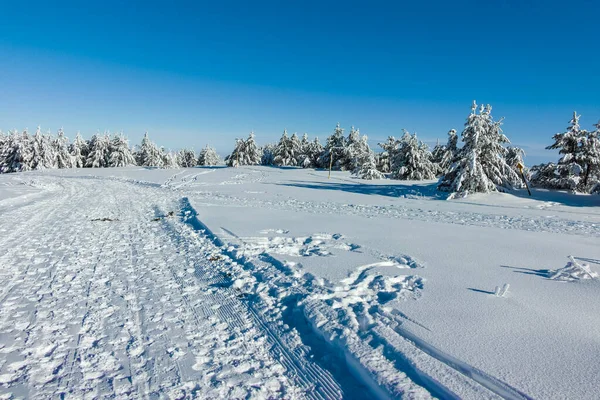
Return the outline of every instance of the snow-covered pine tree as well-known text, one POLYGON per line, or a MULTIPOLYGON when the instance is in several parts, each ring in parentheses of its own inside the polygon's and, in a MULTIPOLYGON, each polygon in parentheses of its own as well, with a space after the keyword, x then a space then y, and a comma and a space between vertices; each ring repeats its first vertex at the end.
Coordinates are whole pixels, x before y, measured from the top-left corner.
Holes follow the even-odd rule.
POLYGON ((439 175, 443 175, 448 172, 455 158, 458 153, 458 137, 455 129, 451 129, 448 133, 448 140, 446 145, 440 145, 438 144, 432 153, 433 162, 438 165, 438 171, 439 175))
POLYGON ((137 165, 141 166, 150 167, 159 167, 159 168, 163 166, 163 158, 161 153, 158 147, 148 138, 148 133, 146 132, 143 138, 140 146, 138 150, 134 155, 136 159, 137 165))
POLYGON ((241 165, 240 160, 240 154, 244 151, 245 141, 244 139, 236 138, 235 141, 235 145, 232 153, 225 157, 225 161, 226 165, 230 167, 237 167, 241 165))
POLYGON ((78 132, 73 143, 71 143, 69 150, 73 163, 73 167, 77 168, 81 168, 85 167, 87 157, 89 153, 88 145, 86 141, 82 138, 79 132, 78 132))
POLYGON ((241 158, 241 165, 259 165, 261 161, 262 155, 259 147, 257 146, 254 133, 252 132, 246 140, 244 147, 244 151, 241 158))
POLYGON ((506 189, 511 189, 523 187, 523 183, 518 173, 516 168, 511 167, 507 162, 506 158, 508 151, 506 145, 510 143, 509 139, 504 135, 501 126, 503 122, 503 117, 498 121, 494 121, 491 113, 492 107, 487 104, 481 111, 480 116, 483 120, 486 127, 483 144, 481 148, 480 159, 484 171, 489 179, 491 179, 497 186, 506 189))
POLYGON ((216 152, 215 149, 207 145, 207 146, 200 151, 197 164, 201 166, 214 166, 220 164, 220 158, 216 152))
POLYGON ((284 166, 295 165, 295 161, 293 157, 292 145, 285 128, 284 131, 275 149, 274 156, 274 165, 280 166, 284 166))
POLYGON ((391 177, 394 179, 401 179, 396 177, 398 176, 400 169, 404 166, 406 157, 405 158, 406 147, 411 140, 411 134, 406 130, 402 128, 403 134, 400 139, 395 139, 394 137, 390 136, 385 144, 389 147, 389 153, 390 161, 389 159, 391 177), (393 139, 395 140, 395 144, 393 147, 391 141, 393 139))
POLYGON ((502 145, 509 142, 500 129, 501 121, 495 122, 491 116, 491 106, 481 106, 478 114, 476 101, 474 101, 471 109, 471 113, 467 119, 462 135, 463 145, 458 154, 448 173, 442 177, 438 186, 439 190, 453 193, 448 198, 463 197, 471 193, 496 191, 498 186, 507 187, 520 185, 520 179, 516 173, 506 162, 506 148, 502 145))
POLYGON ((367 136, 365 135, 361 137, 359 130, 352 127, 347 139, 342 162, 344 170, 355 171, 364 164, 365 160, 369 159, 369 156, 372 151, 368 145, 367 136))
POLYGON ((385 142, 377 144, 383 149, 383 152, 379 155, 378 160, 378 170, 384 173, 389 173, 392 169, 392 160, 397 150, 399 145, 399 141, 394 138, 393 136, 389 136, 385 142))
POLYGON ((6 138, 4 150, 0 156, 0 173, 18 172, 30 170, 31 156, 31 139, 26 128, 21 134, 17 130, 9 131, 8 137, 6 138))
POLYGON ((300 152, 297 157, 297 165, 308 169, 311 165, 311 161, 309 155, 310 142, 308 139, 308 134, 304 133, 300 142, 300 152))
POLYGON ((344 167, 342 165, 346 142, 346 140, 343 134, 343 130, 338 123, 332 135, 327 138, 326 144, 324 150, 319 159, 319 164, 328 169, 332 160, 332 168, 340 170, 344 167))
POLYGON ((261 150, 262 155, 261 158, 261 165, 268 166, 274 165, 274 155, 277 145, 275 144, 269 144, 271 143, 264 145, 261 150))
MULTIPOLYGON (((509 146, 505 149, 507 150, 505 159, 507 164, 520 176, 520 169, 518 168, 519 164, 525 166, 523 158, 525 154, 524 150, 518 147, 514 146, 509 146)), ((527 171, 524 169, 523 173, 527 175, 527 171)))
POLYGON ((445 146, 440 144, 440 142, 438 138, 436 144, 434 148, 431 153, 432 153, 432 160, 437 167, 438 172, 437 170, 438 175, 442 175, 443 171, 441 166, 441 162, 443 155, 445 151, 445 146))
POLYGON ((197 159, 195 153, 193 149, 183 149, 179 151, 177 161, 179 165, 183 168, 191 168, 196 166, 197 164, 197 159))
POLYGON ((133 155, 129 146, 128 140, 122 134, 115 134, 112 139, 110 143, 109 150, 109 156, 108 167, 124 167, 134 165, 136 165, 136 161, 133 155))
POLYGON ((261 163, 262 154, 255 141, 255 137, 254 132, 251 132, 249 136, 246 140, 240 139, 236 139, 236 144, 232 153, 226 157, 225 161, 228 166, 257 165, 261 163))
POLYGON ((437 167, 432 161, 431 153, 427 145, 418 139, 416 134, 411 135, 405 131, 398 149, 392 163, 394 169, 392 171, 392 178, 403 180, 419 180, 434 179, 437 171, 437 167))
POLYGON ((581 160, 585 167, 582 183, 580 185, 580 189, 585 192, 589 192, 600 180, 600 121, 594 125, 595 130, 587 132, 582 141, 581 160))
POLYGON ((177 154, 171 151, 166 151, 163 146, 159 149, 162 161, 162 167, 168 169, 179 168, 179 165, 177 161, 177 154))
POLYGON ((40 170, 50 168, 55 168, 54 162, 55 160, 52 147, 51 138, 49 134, 45 135, 41 133, 41 128, 39 125, 30 143, 31 147, 31 155, 30 168, 33 170, 40 170))
POLYGON ((41 128, 42 127, 38 126, 33 136, 29 142, 30 148, 31 159, 30 160, 30 170, 39 170, 44 169, 45 164, 44 159, 44 155, 46 152, 44 148, 44 141, 43 137, 41 133, 41 128))
POLYGON ((353 170, 353 174, 362 179, 369 180, 381 179, 385 176, 377 169, 376 158, 374 152, 368 147, 367 140, 367 136, 364 136, 360 139, 365 142, 366 147, 369 151, 365 151, 360 154, 357 161, 359 165, 353 170))
POLYGON ((344 170, 353 171, 357 168, 358 164, 358 159, 361 155, 362 151, 359 147, 360 141, 360 131, 353 126, 351 126, 349 134, 345 140, 344 147, 341 157, 340 164, 340 169, 344 170))
POLYGON ((323 146, 319 140, 317 136, 313 141, 309 142, 304 151, 305 155, 301 166, 304 168, 325 168, 321 163, 322 155, 325 151, 323 146))
POLYGON ((531 186, 543 188, 548 189, 564 189, 564 185, 561 177, 558 171, 558 165, 552 162, 544 164, 539 164, 531 167, 529 171, 530 178, 529 179, 531 186))
POLYGON ((5 149, 6 144, 7 146, 8 137, 0 128, 0 157, 1 157, 5 149))
POLYGON ((293 133, 291 137, 290 136, 290 141, 292 152, 293 164, 291 165, 295 166, 299 165, 299 161, 302 155, 302 143, 297 134, 298 133, 293 133))
POLYGON ((301 154, 301 143, 296 133, 295 133, 289 138, 287 134, 287 130, 284 131, 276 148, 275 147, 274 160, 274 164, 280 166, 298 166, 298 159, 301 154))
POLYGON ((555 142, 546 149, 559 149, 559 153, 563 156, 558 160, 557 172, 560 178, 554 181, 558 189, 566 189, 571 191, 575 191, 582 180, 584 165, 582 158, 582 145, 586 132, 580 128, 579 121, 580 115, 574 112, 566 131, 562 133, 558 133, 553 136, 555 142))
POLYGON ((89 151, 86 161, 86 167, 93 168, 103 168, 108 167, 109 163, 110 153, 110 147, 111 143, 110 138, 107 133, 102 135, 98 133, 91 137, 91 139, 88 145, 89 151))
POLYGON ((53 153, 55 157, 54 163, 56 167, 61 169, 66 168, 73 168, 73 160, 69 152, 69 139, 65 136, 62 127, 58 131, 57 137, 52 141, 53 153))

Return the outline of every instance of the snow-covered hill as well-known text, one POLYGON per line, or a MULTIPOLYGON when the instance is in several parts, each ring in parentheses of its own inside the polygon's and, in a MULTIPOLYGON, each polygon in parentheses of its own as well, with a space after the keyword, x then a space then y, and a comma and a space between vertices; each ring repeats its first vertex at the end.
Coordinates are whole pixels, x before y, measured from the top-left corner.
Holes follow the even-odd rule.
POLYGON ((595 277, 600 268, 600 197, 536 191, 531 199, 525 193, 480 195, 446 202, 435 190, 435 183, 387 181, 364 182, 339 171, 328 180, 326 171, 256 167, 230 168, 213 167, 172 171, 142 168, 54 170, 0 176, 0 376, 0 396, 20 398, 148 398, 429 398, 594 399, 600 386, 600 283, 595 277), (556 272, 572 261, 585 265, 591 279, 555 280, 556 272), (495 296, 495 286, 510 285, 505 296, 495 296))

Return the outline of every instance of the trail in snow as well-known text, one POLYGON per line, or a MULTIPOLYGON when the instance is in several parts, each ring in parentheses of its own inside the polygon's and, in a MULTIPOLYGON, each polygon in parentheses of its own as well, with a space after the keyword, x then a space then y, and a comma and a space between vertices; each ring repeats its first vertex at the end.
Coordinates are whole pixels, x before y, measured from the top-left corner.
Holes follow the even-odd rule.
POLYGON ((0 258, 0 270, 6 283, 0 305, 0 393, 26 397, 47 398, 62 396, 92 398, 111 396, 139 398, 155 396, 244 397, 248 394, 281 397, 303 397, 302 391, 287 378, 287 369, 265 349, 266 333, 254 324, 251 313, 233 295, 213 286, 209 275, 199 279, 197 272, 198 256, 181 251, 179 244, 171 240, 159 222, 153 221, 153 204, 166 202, 151 188, 109 181, 73 180, 64 183, 68 190, 65 195, 13 210, 5 221, 24 227, 12 237, 7 229, 5 244, 20 242, 0 258), (91 222, 93 218, 106 216, 119 220, 114 222, 91 222), (96 196, 100 187, 103 196, 96 196))

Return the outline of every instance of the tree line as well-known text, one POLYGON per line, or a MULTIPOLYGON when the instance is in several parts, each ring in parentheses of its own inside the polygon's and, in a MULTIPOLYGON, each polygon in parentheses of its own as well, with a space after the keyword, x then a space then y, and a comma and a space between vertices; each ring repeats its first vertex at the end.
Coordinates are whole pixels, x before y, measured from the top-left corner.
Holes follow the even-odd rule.
MULTIPOLYGON (((370 148, 366 135, 361 135, 359 130, 352 127, 346 137, 339 123, 323 145, 317 137, 310 141, 306 133, 300 139, 296 133, 289 135, 285 129, 279 142, 258 146, 253 132, 246 139, 236 138, 234 149, 223 161, 230 167, 249 165, 288 166, 307 168, 321 168, 348 171, 360 179, 438 180, 437 189, 451 193, 450 197, 461 197, 470 193, 500 191, 522 188, 526 177, 536 187, 586 193, 600 193, 600 123, 594 125, 595 129, 588 131, 579 126, 579 116, 575 113, 566 132, 553 135, 554 143, 547 149, 558 149, 562 156, 558 162, 537 165, 529 169, 523 167, 524 150, 511 145, 509 140, 502 130, 503 119, 494 120, 491 105, 477 105, 474 101, 460 136, 461 146, 456 129, 449 130, 447 144, 438 144, 430 151, 429 146, 407 131, 398 139, 392 136, 379 145, 382 151, 376 152, 370 148)), ((207 146, 197 155, 191 148, 173 152, 158 147, 145 135, 140 145, 132 149, 123 135, 96 134, 87 142, 78 134, 71 144, 60 129, 56 136, 42 134, 39 128, 32 137, 27 131, 20 133, 13 131, 6 135, 0 132, 0 172, 14 172, 46 168, 119 167, 131 165, 170 168, 218 165, 221 161, 214 148, 207 146)))
POLYGON ((0 173, 59 168, 101 168, 110 167, 141 166, 167 168, 192 167, 198 165, 216 165, 222 162, 214 148, 207 146, 201 150, 197 156, 193 149, 183 149, 177 152, 168 151, 152 142, 146 133, 143 138, 140 145, 132 149, 127 139, 120 133, 111 136, 107 133, 93 135, 90 140, 84 140, 78 132, 72 143, 65 135, 63 130, 59 129, 56 135, 49 133, 43 134, 39 126, 33 136, 26 130, 19 132, 15 130, 5 134, 0 131, 0 173))

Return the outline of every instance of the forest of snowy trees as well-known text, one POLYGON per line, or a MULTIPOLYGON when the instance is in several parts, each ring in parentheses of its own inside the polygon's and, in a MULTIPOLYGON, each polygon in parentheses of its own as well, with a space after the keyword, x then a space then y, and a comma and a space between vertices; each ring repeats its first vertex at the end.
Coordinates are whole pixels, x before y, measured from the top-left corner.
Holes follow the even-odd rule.
POLYGON ((39 126, 32 136, 27 130, 20 132, 15 130, 5 134, 0 130, 0 173, 17 172, 32 170, 63 168, 95 168, 137 166, 165 168, 173 168, 218 165, 221 161, 214 148, 207 146, 201 150, 198 157, 192 149, 183 149, 178 152, 167 151, 150 140, 147 133, 143 137, 141 144, 135 148, 131 148, 127 139, 121 134, 116 134, 112 136, 107 133, 94 135, 88 140, 84 140, 79 133, 71 143, 60 128, 56 135, 49 133, 43 134, 39 126))
MULTIPOLYGON (((579 127, 579 117, 575 112, 566 132, 554 135, 554 143, 547 149, 558 149, 562 156, 557 163, 540 164, 522 172, 524 151, 511 145, 501 128, 503 121, 493 119, 491 105, 478 106, 474 101, 460 137, 454 129, 449 131, 446 145, 438 144, 432 150, 414 134, 404 131, 399 140, 392 136, 379 145, 382 151, 376 152, 370 148, 366 136, 352 126, 347 136, 338 124, 323 145, 318 138, 310 139, 306 133, 300 139, 296 133, 289 135, 286 129, 277 143, 258 146, 253 132, 245 139, 236 139, 234 150, 223 160, 227 166, 260 165, 289 167, 320 168, 349 171, 359 179, 438 180, 438 190, 450 193, 449 198, 466 196, 470 193, 502 191, 523 187, 527 178, 536 187, 586 193, 600 193, 600 122, 590 132, 579 127)), ((39 127, 35 133, 12 131, 7 134, 0 132, 0 173, 53 168, 85 168, 120 167, 132 165, 163 168, 182 168, 217 165, 222 162, 214 148, 207 146, 197 154, 192 149, 183 149, 177 152, 168 151, 152 142, 146 133, 140 145, 132 149, 123 134, 97 134, 85 141, 78 133, 72 143, 60 129, 56 135, 43 134, 39 127)))

